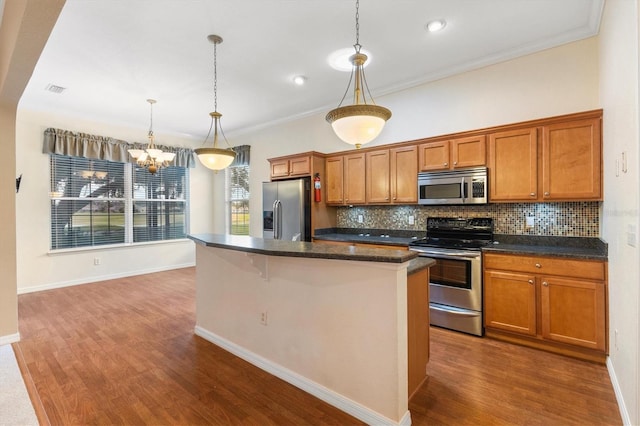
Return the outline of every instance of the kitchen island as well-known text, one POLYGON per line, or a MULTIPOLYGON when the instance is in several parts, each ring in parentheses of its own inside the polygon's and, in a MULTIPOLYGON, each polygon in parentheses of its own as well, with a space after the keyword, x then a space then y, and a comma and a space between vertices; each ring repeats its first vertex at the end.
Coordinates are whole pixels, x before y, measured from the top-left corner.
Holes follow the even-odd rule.
POLYGON ((410 380, 416 369, 409 366, 418 360, 423 364, 416 370, 425 378, 428 346, 428 316, 424 325, 424 314, 428 315, 428 269, 434 262, 409 251, 328 245, 223 235, 201 234, 189 236, 196 244, 196 334, 298 387, 370 424, 411 424, 408 402, 412 386, 419 386, 423 379, 410 380), (423 331, 416 333, 415 310, 421 318, 418 325, 423 331), (416 349, 415 340, 416 335, 427 341, 416 349), (411 297, 415 290, 419 297, 411 297))

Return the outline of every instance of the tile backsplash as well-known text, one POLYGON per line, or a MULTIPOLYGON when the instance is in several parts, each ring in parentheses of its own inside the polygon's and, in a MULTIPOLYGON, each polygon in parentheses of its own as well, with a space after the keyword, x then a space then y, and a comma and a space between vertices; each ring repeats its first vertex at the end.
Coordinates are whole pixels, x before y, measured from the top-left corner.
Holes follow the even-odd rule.
POLYGON ((600 202, 557 202, 555 203, 517 203, 491 204, 476 206, 367 206, 339 207, 337 211, 337 228, 369 228, 395 230, 426 230, 426 217, 490 217, 494 219, 494 232, 498 234, 554 236, 600 237, 600 202), (533 217, 533 227, 526 228, 526 217, 533 217), (411 215, 414 219, 414 224, 409 224, 411 215))

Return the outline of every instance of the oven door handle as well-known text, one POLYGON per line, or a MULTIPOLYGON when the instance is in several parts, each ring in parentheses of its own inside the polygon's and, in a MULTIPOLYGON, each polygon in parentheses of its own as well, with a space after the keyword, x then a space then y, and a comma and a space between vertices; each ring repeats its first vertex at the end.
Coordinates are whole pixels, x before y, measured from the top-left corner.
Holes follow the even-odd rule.
POLYGON ((450 307, 445 307, 441 305, 434 304, 430 304, 430 309, 437 311, 454 314, 456 315, 470 317, 475 317, 481 314, 478 312, 473 312, 466 310, 458 308, 450 307))
POLYGON ((424 250, 416 250, 419 254, 419 256, 426 257, 430 257, 446 259, 452 259, 454 260, 462 258, 466 258, 470 259, 477 258, 481 256, 481 254, 476 252, 463 252, 465 251, 457 252, 450 252, 444 253, 436 251, 424 250))

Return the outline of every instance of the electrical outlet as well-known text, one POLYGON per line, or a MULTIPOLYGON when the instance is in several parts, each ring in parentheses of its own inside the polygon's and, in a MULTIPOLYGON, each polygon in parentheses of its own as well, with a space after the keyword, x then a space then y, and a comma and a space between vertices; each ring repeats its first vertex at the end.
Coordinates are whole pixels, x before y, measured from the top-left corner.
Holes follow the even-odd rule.
POLYGON ((97 266, 101 264, 101 259, 99 257, 95 257, 94 260, 94 265, 97 266))
POLYGON ((363 215, 361 214, 360 213, 357 217, 358 224, 359 223, 363 223, 363 215))
POLYGON ((414 225, 415 223, 415 217, 413 215, 409 215, 411 216, 408 216, 408 224, 410 225, 414 225))
POLYGON ((528 229, 532 229, 534 228, 535 220, 535 216, 528 216, 526 217, 526 221, 525 228, 528 229))
POLYGON ((260 324, 266 326, 268 323, 268 317, 266 309, 265 311, 260 312, 260 324))

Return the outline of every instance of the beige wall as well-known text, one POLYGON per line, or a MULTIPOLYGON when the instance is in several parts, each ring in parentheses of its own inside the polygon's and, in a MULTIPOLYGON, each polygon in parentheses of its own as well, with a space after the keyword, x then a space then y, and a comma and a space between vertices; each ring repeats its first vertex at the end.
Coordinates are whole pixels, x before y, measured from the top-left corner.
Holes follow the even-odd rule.
POLYGON ((15 122, 17 105, 50 32, 63 5, 65 0, 37 1, 13 0, 6 2, 0 26, 0 138, 3 154, 0 158, 0 222, 0 268, 2 275, 0 282, 0 344, 18 339, 17 302, 16 241, 16 206, 15 180, 16 176, 15 157, 16 148, 15 129, 15 122))
POLYGON ((640 180, 638 170, 640 166, 639 151, 639 110, 638 106, 639 88, 639 2, 635 0, 607 0, 605 8, 599 37, 600 57, 600 90, 603 109, 604 170, 603 238, 609 243, 609 292, 610 354, 609 365, 615 389, 622 401, 623 420, 628 424, 640 425, 639 367, 640 363, 639 349, 640 263, 637 234, 639 227, 639 202, 640 180), (629 227, 635 228, 636 248, 626 243, 629 227), (622 171, 621 161, 624 152, 627 158, 628 172, 622 171))

